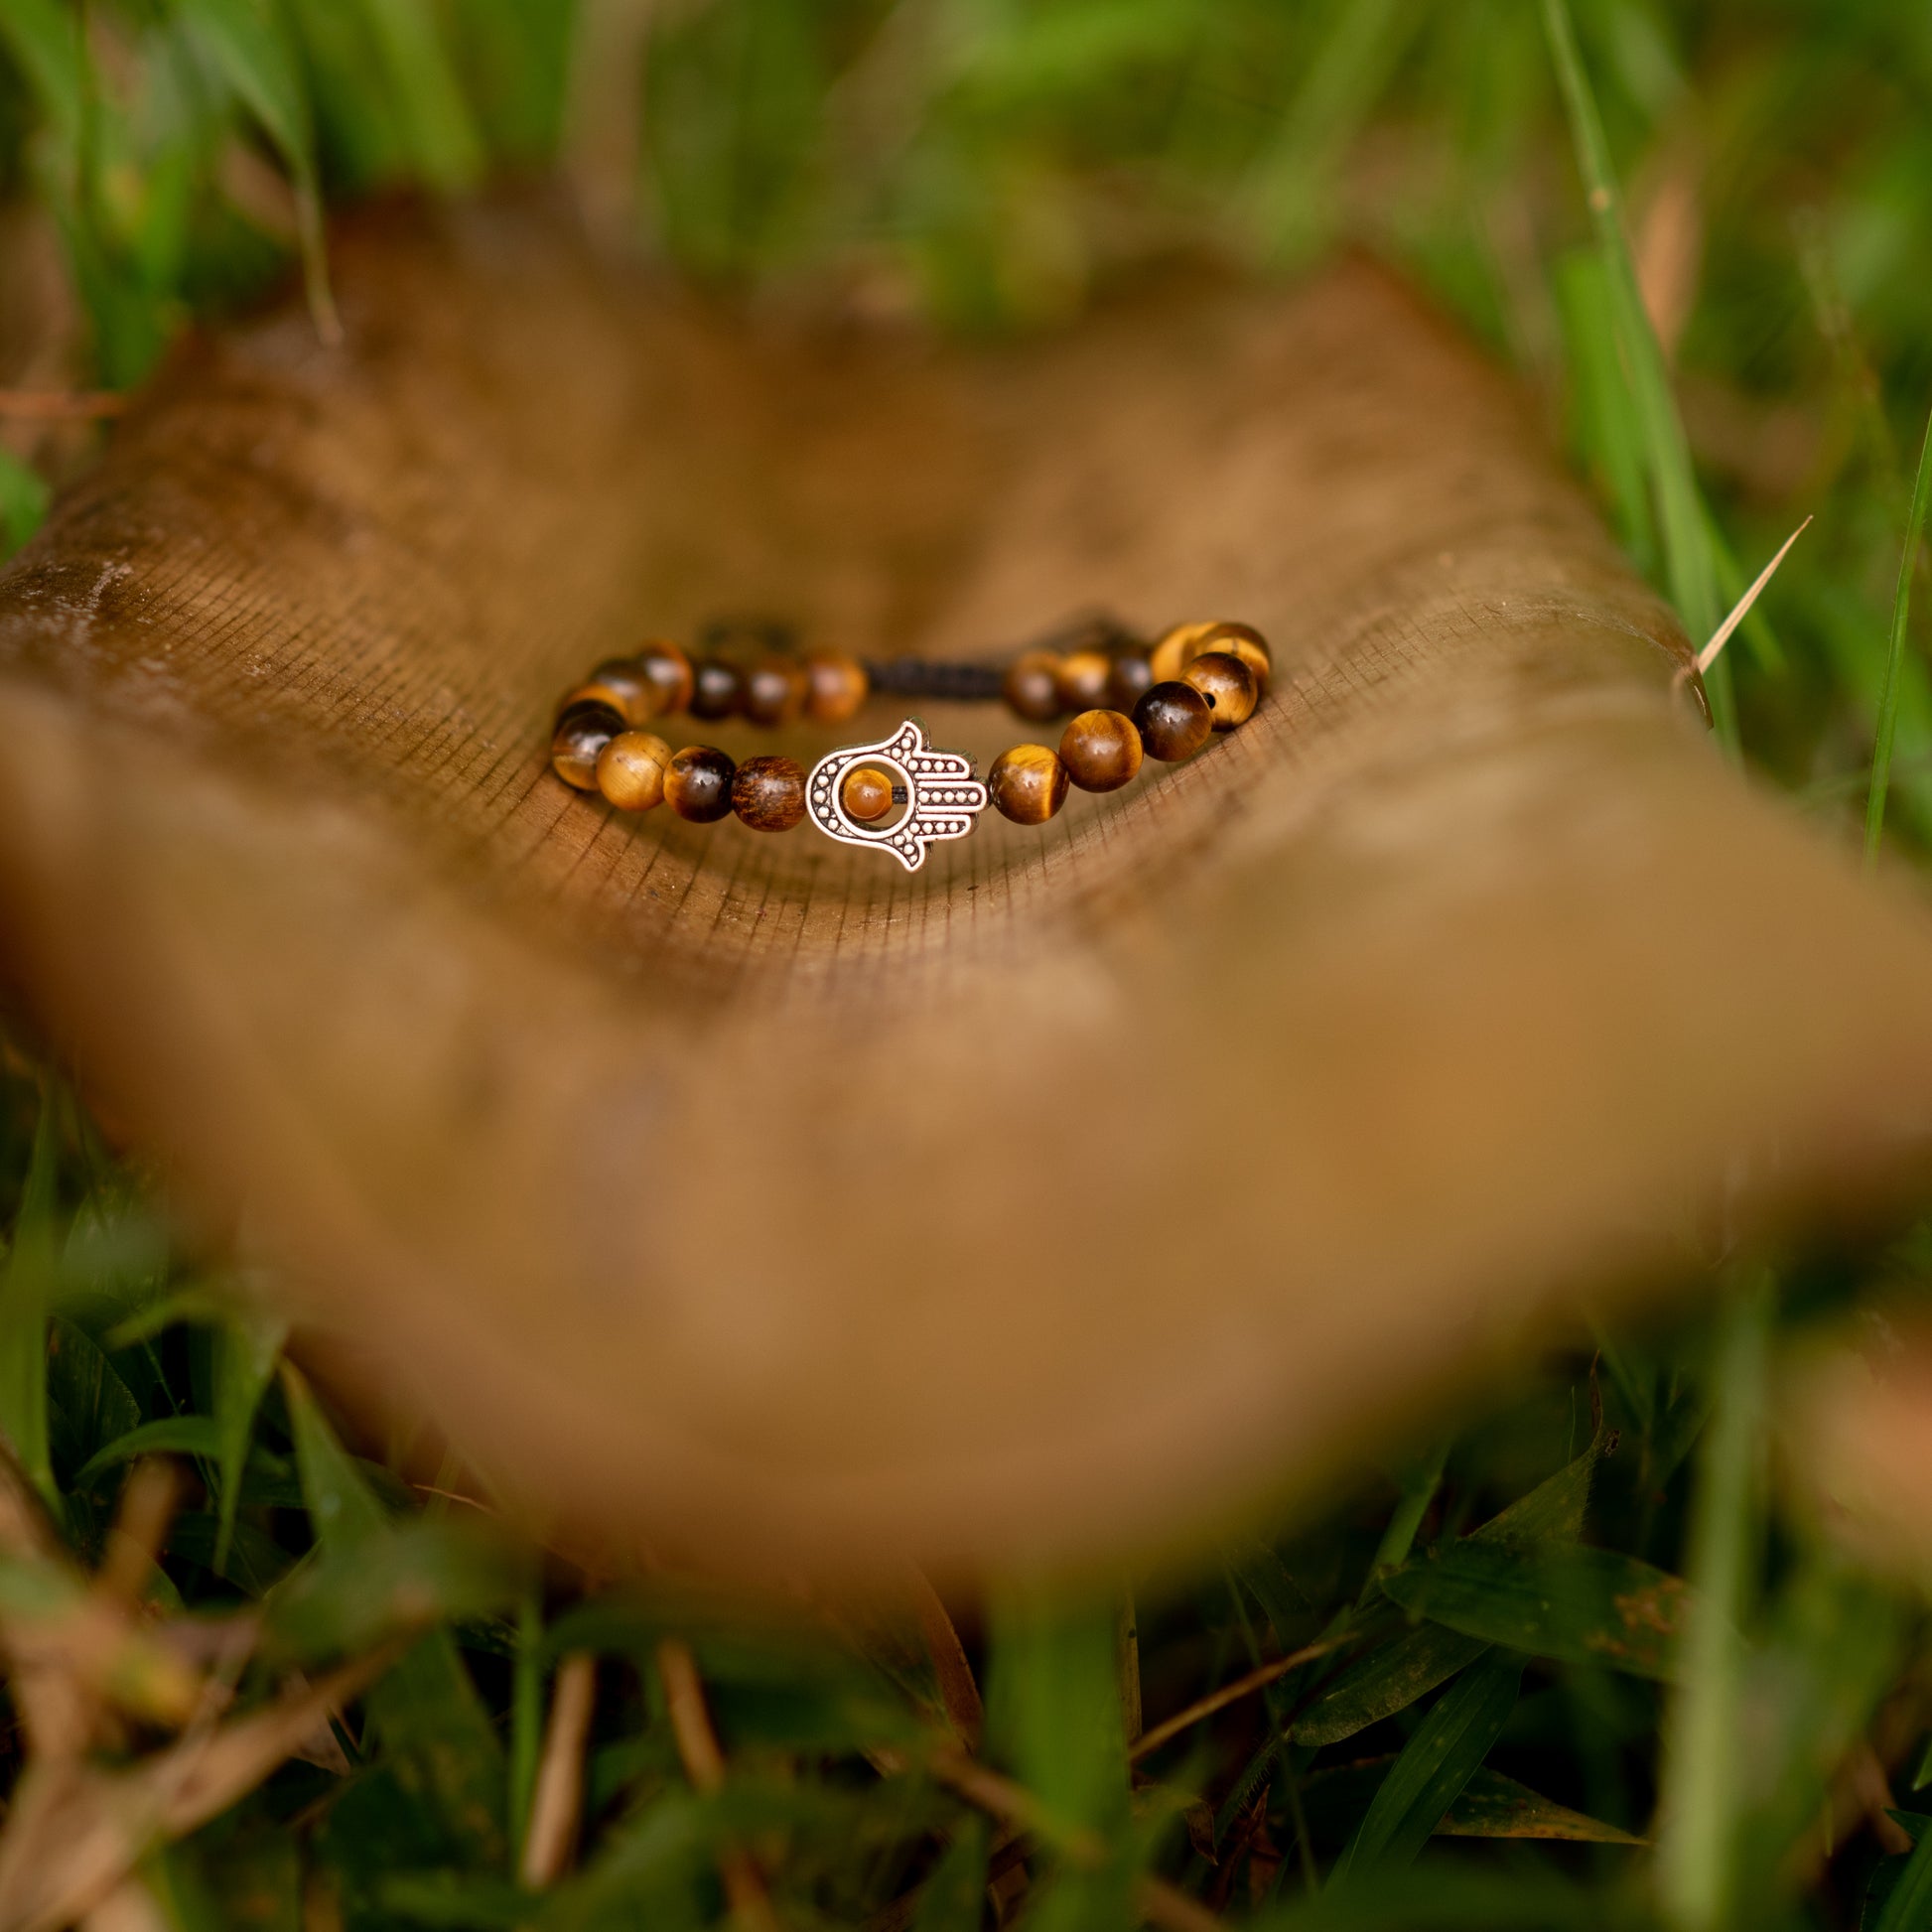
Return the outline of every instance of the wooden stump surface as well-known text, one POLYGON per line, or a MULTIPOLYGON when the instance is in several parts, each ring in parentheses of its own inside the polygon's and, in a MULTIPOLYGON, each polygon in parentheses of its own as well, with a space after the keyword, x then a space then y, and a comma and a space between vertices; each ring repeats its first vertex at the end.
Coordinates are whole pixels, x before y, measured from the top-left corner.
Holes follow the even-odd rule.
MULTIPOLYGON (((0 589, 0 921, 14 994, 201 1212, 264 1256, 307 1318, 349 1339, 502 1485, 670 1555, 834 1569, 916 1555, 943 1571, 1094 1558, 1195 1538, 1262 1497, 1305 1498, 1389 1417, 1479 1372, 1576 1298, 1681 1276, 1716 1201, 1741 1230, 1880 1206, 1923 1177, 1932 1092, 1932 944, 1922 914, 1876 892, 1724 765, 1686 697, 1684 638, 1627 569, 1501 377, 1381 272, 1357 263, 1286 292, 1176 270, 1050 340, 949 347, 882 320, 778 309, 750 321, 594 258, 554 209, 512 205, 361 217, 335 244, 348 346, 325 350, 294 304, 187 345, 0 589), (988 819, 918 875, 817 837, 618 817, 546 772, 548 708, 596 658, 728 613, 785 615, 815 643, 990 657, 1095 605, 1147 627, 1193 616, 1244 618, 1276 640, 1281 677, 1254 723, 1192 762, 1071 806, 1043 834, 988 819)), ((996 712, 929 706, 933 739, 984 758, 1035 732, 996 712)), ((740 756, 879 736, 904 713, 879 705, 838 736, 691 727, 740 756)))

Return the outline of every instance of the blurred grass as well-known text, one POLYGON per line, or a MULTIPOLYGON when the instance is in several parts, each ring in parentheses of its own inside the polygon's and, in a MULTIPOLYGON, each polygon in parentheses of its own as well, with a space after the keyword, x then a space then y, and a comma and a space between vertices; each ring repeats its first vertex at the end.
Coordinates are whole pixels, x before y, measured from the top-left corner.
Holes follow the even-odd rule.
MULTIPOLYGON (((338 1763, 290 1762, 214 1823, 150 1853, 142 1872, 164 1921, 178 1927, 710 1925, 727 1912, 721 1870, 752 1859, 781 1923, 969 1932, 996 1910, 1047 1929, 1125 1925, 1157 1877, 1228 1919, 1272 1927, 1932 1926, 1924 1817, 1897 1812, 1919 1854, 1814 1837, 1830 1791, 1881 1713, 1915 1764, 1928 1728, 1922 1600, 1855 1570, 1762 1492, 1764 1354, 1865 1305, 1924 1301, 1924 1233, 1881 1253, 1801 1257, 1680 1332, 1604 1336, 1600 1364, 1556 1360, 1449 1444, 1398 1445, 1319 1520, 1229 1550, 1217 1581, 1138 1591, 1140 1686, 1122 1686, 1119 1602, 1014 1595, 961 1612, 987 1698, 987 1756, 1022 1809, 946 1781, 947 1702, 909 1621, 859 1627, 638 1584, 600 1586, 349 1454, 246 1299, 188 1259, 53 1075, 19 1065, 0 1084, 0 1425, 74 1556, 96 1565, 140 1454, 167 1451, 191 1474, 148 1595, 168 1612, 260 1614, 240 1698, 395 1636, 414 1647, 333 1732, 338 1763), (577 1871, 537 1899, 515 1883, 540 1776, 547 1682, 573 1650, 601 1660, 577 1871), (721 1792, 692 1783, 656 1659, 666 1637, 691 1644, 731 1772, 721 1792), (1155 1724, 1254 1666, 1317 1643, 1331 1647, 1131 1763, 1121 1713, 1141 1695, 1155 1724), (1617 1625, 1631 1600, 1674 1606, 1641 1633, 1617 1625)), ((552 168, 690 275, 747 290, 808 276, 981 332, 1052 326, 1136 262, 1203 248, 1278 275, 1350 244, 1393 261, 1518 370, 1629 551, 1699 640, 1802 515, 1817 517, 1712 681, 1726 742, 1853 844, 1864 825, 1914 863, 1932 843, 1932 701, 1910 477, 1932 390, 1932 12, 1873 0, 0 0, 0 198, 39 208, 57 235, 80 330, 68 376, 117 389, 140 382, 190 317, 218 316, 299 271, 321 331, 333 327, 321 209, 396 188, 442 195, 552 168)), ((23 542, 83 447, 0 423, 0 548, 23 542)), ((0 1610, 74 1585, 9 1557, 0 1610)))

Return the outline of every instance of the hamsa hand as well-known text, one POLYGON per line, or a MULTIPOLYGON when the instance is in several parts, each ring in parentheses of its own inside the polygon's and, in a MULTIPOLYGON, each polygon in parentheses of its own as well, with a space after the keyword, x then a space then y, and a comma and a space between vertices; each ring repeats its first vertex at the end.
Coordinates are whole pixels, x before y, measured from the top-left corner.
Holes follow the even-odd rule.
POLYGON ((962 755, 931 749, 918 721, 907 719, 888 740, 834 751, 815 766, 808 781, 806 809, 817 828, 836 840, 891 852, 909 872, 920 869, 932 844, 969 835, 989 798, 987 787, 973 776, 972 761, 962 755), (873 826, 854 819, 844 806, 843 789, 848 772, 864 763, 883 767, 893 779, 896 801, 902 788, 906 810, 893 823, 873 826))

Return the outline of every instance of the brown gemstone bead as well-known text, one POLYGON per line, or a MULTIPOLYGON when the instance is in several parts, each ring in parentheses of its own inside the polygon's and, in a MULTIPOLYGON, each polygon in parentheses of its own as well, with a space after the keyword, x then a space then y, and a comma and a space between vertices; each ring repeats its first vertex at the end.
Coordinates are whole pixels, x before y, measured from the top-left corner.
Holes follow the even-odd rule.
POLYGON ((744 676, 743 712, 754 723, 770 729, 794 721, 803 709, 807 677, 802 663, 796 657, 774 654, 759 661, 744 676))
POLYGON ((862 708, 870 694, 869 677, 859 660, 845 653, 825 651, 812 653, 805 661, 806 687, 804 707, 807 717, 818 724, 844 724, 862 708))
POLYGON ((1258 703, 1259 691, 1255 675, 1244 660, 1230 652, 1217 650, 1198 655, 1185 667, 1181 679, 1206 698, 1213 712, 1212 730, 1217 733, 1229 731, 1246 722, 1258 703))
POLYGON ((568 706, 556 722, 551 749, 551 765, 560 777, 577 789, 591 791, 598 789, 597 761, 609 742, 624 730, 624 720, 613 706, 591 700, 568 706))
POLYGON ((1130 652, 1120 656, 1112 662, 1105 697, 1106 704, 1116 710, 1130 714, 1139 699, 1155 680, 1149 657, 1142 652, 1130 652))
POLYGON ((654 716, 670 716, 689 706, 694 684, 693 666, 687 654, 676 644, 663 640, 651 640, 642 647, 633 661, 652 688, 656 699, 654 716))
POLYGON ((884 816, 893 804, 893 782, 889 774, 875 766, 859 766, 849 772, 841 788, 841 801, 846 812, 861 823, 869 823, 884 816))
POLYGON ((1105 653, 1097 650, 1078 650, 1062 658, 1056 680, 1060 709, 1064 712, 1083 712, 1104 705, 1112 663, 1105 653))
POLYGON ((718 721, 732 716, 740 710, 744 696, 744 679, 736 666, 721 658, 709 657, 698 661, 693 670, 693 689, 687 705, 692 716, 708 721, 718 721))
POLYGON ((1002 754, 994 762, 987 780, 992 803, 1009 819, 1021 824, 1041 824, 1056 814, 1064 802, 1068 786, 1068 771, 1058 757, 1046 747, 1026 743, 1002 754))
POLYGON ((596 767, 597 787, 611 804, 625 811, 642 812, 657 806, 663 798, 665 774, 673 754, 665 740, 646 732, 630 730, 612 738, 599 755, 596 767))
POLYGON ((1067 726, 1060 743, 1059 757, 1073 784, 1089 792, 1113 791, 1134 779, 1143 761, 1142 740, 1132 719, 1113 709, 1089 709, 1076 716, 1067 726))
POLYGON ((1133 717, 1148 756, 1164 761, 1180 761, 1192 756, 1209 739, 1213 714, 1204 697, 1190 685, 1173 679, 1154 684, 1137 704, 1133 717))
POLYGON ((656 692, 639 664, 632 660, 613 659, 599 665, 588 680, 569 694, 559 708, 560 712, 580 702, 597 702, 616 710, 629 725, 638 726, 647 722, 657 711, 656 692))
POLYGON ((1272 672, 1272 652, 1261 632, 1246 624, 1229 621, 1220 621, 1196 628, 1197 633, 1187 641, 1181 653, 1182 667, 1206 652, 1221 651, 1238 657, 1247 664, 1255 679, 1258 697, 1268 689, 1272 672))
POLYGON ((664 784, 664 797, 678 816, 695 823, 711 823, 726 816, 732 809, 732 796, 736 767, 733 759, 720 750, 703 746, 689 746, 678 752, 667 766, 664 784))
POLYGON ((1062 708, 1058 685, 1060 658, 1053 652, 1037 650, 1022 653, 1007 670, 1003 687, 1004 695, 1010 707, 1020 716, 1033 722, 1044 722, 1058 716, 1062 708))
POLYGON ((1202 634, 1214 627, 1213 623, 1195 621, 1173 626, 1157 641, 1150 655, 1151 682, 1158 683, 1178 679, 1186 660, 1187 646, 1202 634))
POLYGON ((804 769, 794 760, 777 755, 753 758, 739 766, 731 787, 731 806, 741 821, 754 830, 779 833, 797 825, 804 815, 806 784, 804 769))

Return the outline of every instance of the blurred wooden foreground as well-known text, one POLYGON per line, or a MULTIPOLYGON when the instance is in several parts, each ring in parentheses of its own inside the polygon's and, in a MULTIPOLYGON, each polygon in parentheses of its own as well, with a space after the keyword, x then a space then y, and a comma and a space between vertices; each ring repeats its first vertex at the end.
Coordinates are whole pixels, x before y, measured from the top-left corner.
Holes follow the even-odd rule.
MULTIPOLYGON (((945 1572, 1183 1542, 1257 1497, 1306 1494, 1375 1428, 1492 1362, 1567 1300, 1685 1277, 1715 1203, 1738 1230, 1881 1206, 1923 1174, 1932 1107, 1932 935, 1725 770, 1686 696, 1686 640, 1624 566, 1498 377, 1399 289, 1360 265, 1284 293, 1175 273, 1051 341, 948 349, 877 319, 783 313, 752 325, 598 263, 550 212, 506 207, 363 219, 336 243, 347 347, 323 349, 297 306, 189 345, 0 590, 0 925, 13 992, 215 1228, 239 1225, 310 1318, 351 1338, 498 1483, 537 1506, 713 1561, 869 1567, 908 1550, 945 1572), (1044 835, 992 821, 917 877, 816 838, 615 818, 544 770, 551 698, 595 657, 725 613, 774 614, 863 652, 996 653, 1092 605, 1139 623, 1238 616, 1274 637, 1284 673, 1258 721, 1193 763, 1068 810, 1044 835)), ((930 708, 934 738, 985 757, 1020 735, 1005 718, 930 708)))

